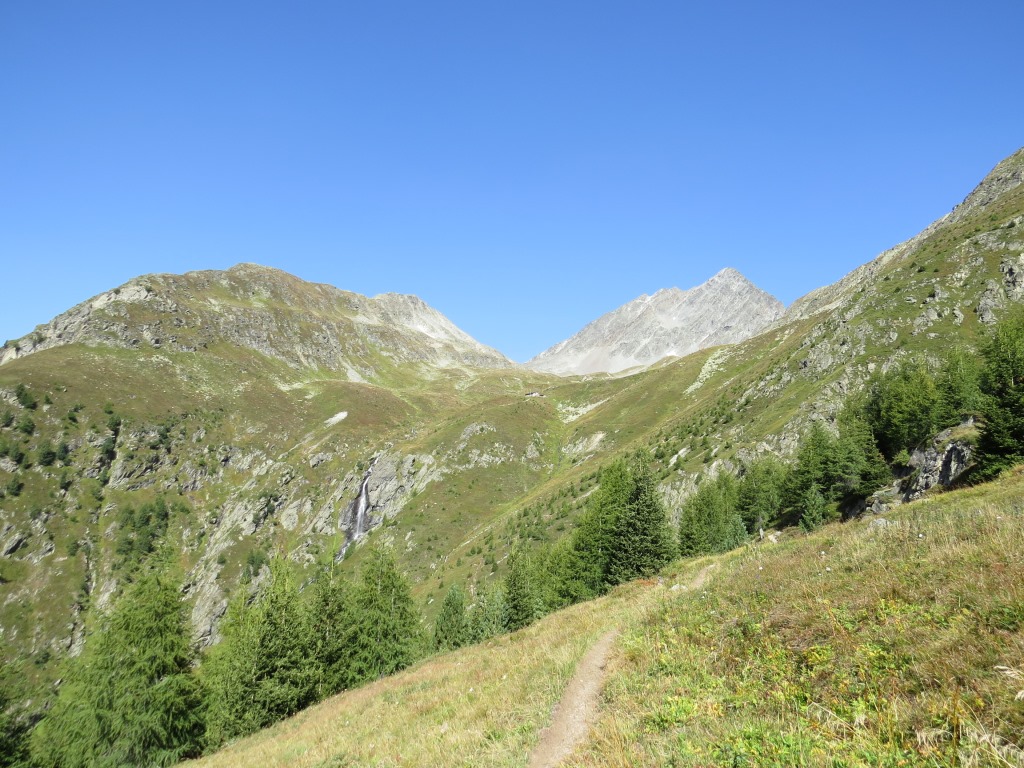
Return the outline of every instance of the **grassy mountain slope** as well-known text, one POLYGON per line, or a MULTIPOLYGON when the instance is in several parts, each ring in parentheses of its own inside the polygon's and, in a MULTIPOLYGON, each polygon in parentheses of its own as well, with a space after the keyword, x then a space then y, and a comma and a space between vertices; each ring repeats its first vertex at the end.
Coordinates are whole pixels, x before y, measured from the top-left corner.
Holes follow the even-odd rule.
POLYGON ((809 421, 831 419, 844 397, 895 356, 941 353, 953 343, 972 343, 1009 303, 1024 298, 1024 150, 1005 160, 955 212, 835 285, 798 302, 780 323, 745 343, 663 362, 635 375, 562 378, 515 368, 478 368, 467 362, 479 353, 453 336, 439 347, 410 331, 408 305, 361 306, 364 298, 260 268, 143 278, 48 327, 47 336, 6 346, 0 373, 0 415, 9 410, 11 421, 0 429, 0 580, 0 626, 4 658, 30 698, 59 675, 59 660, 80 650, 86 629, 129 577, 149 537, 168 540, 184 573, 197 637, 211 642, 230 593, 258 573, 267 553, 278 550, 307 565, 345 555, 344 568, 359 564, 367 542, 390 542, 430 617, 450 584, 484 585, 498 576, 514 543, 552 541, 567 531, 601 464, 638 446, 653 448, 663 493, 674 510, 703 474, 725 470, 760 452, 791 453, 809 421), (354 502, 365 479, 369 493, 371 533, 352 542, 354 502), (127 514, 163 496, 172 508, 166 524, 127 514), (67 457, 46 463, 46 449, 64 443, 67 457), (32 409, 18 399, 19 384, 37 401, 32 409))
POLYGON ((1024 474, 1018 472, 1002 481, 905 505, 884 518, 832 524, 811 535, 792 533, 777 544, 765 542, 714 558, 677 563, 662 582, 628 584, 604 598, 559 612, 518 633, 426 661, 396 676, 340 695, 197 763, 202 766, 272 766, 409 765, 524 766, 580 657, 609 627, 622 629, 605 680, 603 711, 589 738, 565 764, 574 766, 1021 765, 1024 710, 1018 692, 1024 689, 1024 558, 1019 543, 1024 535, 1024 474), (698 590, 679 589, 710 564, 710 579, 698 590))

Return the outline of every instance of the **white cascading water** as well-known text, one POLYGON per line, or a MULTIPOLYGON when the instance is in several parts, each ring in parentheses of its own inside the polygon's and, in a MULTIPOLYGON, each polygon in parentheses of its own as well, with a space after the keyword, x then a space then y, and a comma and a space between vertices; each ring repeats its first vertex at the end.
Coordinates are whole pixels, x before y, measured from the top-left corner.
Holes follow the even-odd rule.
POLYGON ((370 478, 375 464, 377 460, 377 456, 371 457, 371 459, 361 484, 358 496, 356 502, 356 506, 354 518, 354 526, 351 532, 351 541, 355 541, 361 537, 367 532, 368 524, 368 513, 370 505, 368 486, 370 478))
POLYGON ((360 538, 366 532, 367 512, 369 508, 368 485, 373 467, 372 460, 362 482, 356 504, 355 517, 355 524, 352 536, 353 540, 360 538))

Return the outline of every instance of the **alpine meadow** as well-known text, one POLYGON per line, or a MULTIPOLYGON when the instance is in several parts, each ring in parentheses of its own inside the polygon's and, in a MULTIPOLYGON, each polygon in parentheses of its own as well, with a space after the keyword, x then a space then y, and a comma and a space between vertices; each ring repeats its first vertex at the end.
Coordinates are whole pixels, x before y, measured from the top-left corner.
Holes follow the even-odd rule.
POLYGON ((1024 766, 1024 149, 999 163, 962 202, 919 234, 786 307, 727 265, 704 285, 640 297, 522 365, 475 340, 418 297, 391 293, 368 297, 246 262, 226 270, 144 275, 83 302, 0 350, 0 766, 309 766, 1024 766), (541 759, 565 712, 587 702, 581 737, 565 737, 558 764, 541 759))

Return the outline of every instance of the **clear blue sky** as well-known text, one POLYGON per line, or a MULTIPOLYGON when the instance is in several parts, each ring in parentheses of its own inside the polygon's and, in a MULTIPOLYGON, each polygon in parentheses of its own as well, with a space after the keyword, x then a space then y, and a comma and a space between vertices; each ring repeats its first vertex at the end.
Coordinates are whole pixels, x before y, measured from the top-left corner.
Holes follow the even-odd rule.
POLYGON ((1020 0, 862 2, 536 2, 525 0, 323 2, 11 1, 0 4, 0 339, 20 336, 74 304, 141 273, 223 268, 249 260, 365 294, 393 291, 418 294, 478 339, 521 361, 575 332, 589 321, 645 292, 696 285, 728 265, 788 303, 912 235, 960 201, 995 163, 1024 144, 1020 0))

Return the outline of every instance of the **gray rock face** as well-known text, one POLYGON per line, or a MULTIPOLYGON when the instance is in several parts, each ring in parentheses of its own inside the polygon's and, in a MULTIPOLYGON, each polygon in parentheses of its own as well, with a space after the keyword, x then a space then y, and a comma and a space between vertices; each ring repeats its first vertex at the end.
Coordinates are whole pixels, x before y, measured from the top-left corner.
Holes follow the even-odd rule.
POLYGON ((677 288, 663 289, 651 296, 644 295, 597 319, 571 338, 552 347, 526 363, 529 368, 565 375, 605 372, 613 373, 639 366, 647 366, 669 356, 684 356, 704 348, 740 342, 752 336, 779 318, 785 312, 782 303, 755 286, 734 269, 726 268, 700 286, 685 291, 677 288))
MULTIPOLYGON (((954 429, 947 429, 935 437, 930 444, 913 452, 909 464, 912 474, 902 483, 900 488, 904 501, 910 501, 921 497, 928 490, 934 487, 948 487, 970 466, 974 453, 974 448, 971 443, 951 439, 954 429)), ((974 424, 972 420, 963 426, 974 424)))
MULTIPOLYGON (((930 443, 917 449, 912 453, 907 466, 906 476, 877 492, 865 502, 862 511, 881 513, 897 505, 919 499, 932 488, 948 488, 971 466, 975 449, 971 442, 952 438, 957 429, 947 429, 935 436, 930 443)), ((970 427, 975 423, 970 419, 957 428, 970 427)))

